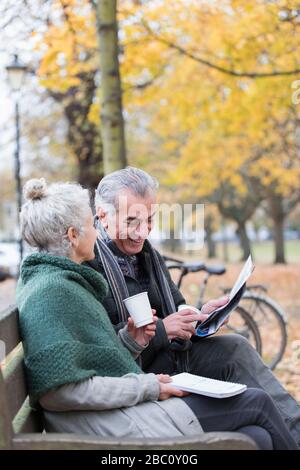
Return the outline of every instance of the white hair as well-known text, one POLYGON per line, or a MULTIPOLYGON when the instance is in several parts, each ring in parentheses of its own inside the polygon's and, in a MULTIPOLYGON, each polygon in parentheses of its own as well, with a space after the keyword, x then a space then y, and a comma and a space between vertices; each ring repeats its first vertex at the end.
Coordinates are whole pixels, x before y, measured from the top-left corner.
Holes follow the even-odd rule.
POLYGON ((22 237, 31 247, 35 247, 38 251, 50 253, 61 256, 68 256, 70 253, 71 245, 67 235, 67 232, 70 227, 74 227, 79 234, 82 234, 88 217, 88 211, 90 207, 89 196, 88 190, 82 188, 79 184, 65 183, 57 183, 51 184, 48 188, 44 178, 39 179, 32 179, 27 182, 24 187, 23 192, 24 198, 28 201, 23 204, 20 216, 22 237))
POLYGON ((127 167, 124 169, 118 170, 104 177, 100 182, 95 192, 95 202, 96 212, 99 207, 106 211, 110 211, 112 209, 117 209, 117 196, 120 191, 124 189, 128 189, 138 196, 144 197, 151 192, 155 194, 159 186, 159 184, 157 180, 144 171, 140 169, 132 167, 127 167))

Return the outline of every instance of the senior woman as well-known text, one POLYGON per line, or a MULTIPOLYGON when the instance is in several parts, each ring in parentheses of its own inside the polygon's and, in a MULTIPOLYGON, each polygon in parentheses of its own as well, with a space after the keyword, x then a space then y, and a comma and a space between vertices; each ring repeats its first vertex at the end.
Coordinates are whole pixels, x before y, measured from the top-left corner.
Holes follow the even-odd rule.
POLYGON ((24 196, 27 201, 22 207, 21 218, 22 234, 25 241, 38 250, 23 260, 17 291, 17 301, 20 313, 20 321, 25 357, 25 361, 31 404, 39 402, 44 412, 46 431, 73 432, 119 437, 172 437, 202 433, 202 428, 206 431, 237 430, 250 434, 254 431, 254 437, 261 449, 296 449, 296 444, 269 396, 261 390, 250 389, 238 396, 222 400, 186 394, 172 387, 170 377, 166 375, 144 374, 134 360, 155 334, 155 323, 137 332, 131 322, 116 334, 101 301, 107 293, 107 285, 102 275, 81 263, 94 258, 94 245, 97 234, 93 226, 93 218, 89 203, 88 191, 75 184, 59 183, 47 187, 45 180, 29 180, 24 189, 24 196))

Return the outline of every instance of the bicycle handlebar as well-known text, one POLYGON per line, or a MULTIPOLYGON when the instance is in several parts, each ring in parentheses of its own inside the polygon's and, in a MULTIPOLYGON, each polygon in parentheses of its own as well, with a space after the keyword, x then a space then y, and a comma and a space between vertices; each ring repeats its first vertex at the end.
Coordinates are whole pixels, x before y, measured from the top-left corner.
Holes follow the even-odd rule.
MULTIPOLYGON (((258 284, 254 285, 255 284, 251 285, 247 285, 246 288, 247 291, 256 290, 260 290, 264 292, 267 292, 268 290, 267 286, 266 286, 262 284, 258 284)), ((225 294, 231 291, 231 288, 224 287, 220 287, 220 288, 225 294)))
MULTIPOLYGON (((164 261, 169 261, 179 264, 184 264, 184 262, 185 261, 181 260, 171 257, 163 255, 162 258, 163 256, 164 261)), ((175 268, 175 265, 174 266, 175 268)))
POLYGON ((207 271, 207 267, 202 263, 194 263, 196 264, 190 263, 183 263, 181 264, 177 264, 167 265, 168 269, 179 269, 182 271, 186 271, 186 273, 191 272, 193 272, 194 273, 202 270, 207 271))

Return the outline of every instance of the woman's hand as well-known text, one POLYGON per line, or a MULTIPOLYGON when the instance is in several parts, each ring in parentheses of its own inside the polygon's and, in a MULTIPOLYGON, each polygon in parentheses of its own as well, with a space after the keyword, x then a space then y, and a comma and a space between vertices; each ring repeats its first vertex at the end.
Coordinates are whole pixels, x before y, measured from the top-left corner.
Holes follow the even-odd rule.
POLYGON ((156 324, 158 320, 159 319, 155 316, 156 310, 152 309, 153 319, 153 323, 140 327, 141 328, 136 328, 133 321, 131 317, 128 317, 128 321, 127 325, 128 331, 133 340, 141 346, 146 346, 151 340, 155 335, 156 329, 156 324))
POLYGON ((169 375, 165 374, 157 374, 156 376, 159 382, 160 388, 159 400, 163 401, 173 396, 180 397, 182 397, 188 395, 189 393, 178 389, 172 386, 171 383, 172 383, 172 379, 169 375))

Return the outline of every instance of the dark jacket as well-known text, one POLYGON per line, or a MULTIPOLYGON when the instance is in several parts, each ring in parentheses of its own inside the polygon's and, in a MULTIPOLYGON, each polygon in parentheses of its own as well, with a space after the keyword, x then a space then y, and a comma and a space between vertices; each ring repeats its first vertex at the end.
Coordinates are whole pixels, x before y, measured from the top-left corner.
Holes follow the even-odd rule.
MULTIPOLYGON (((125 276, 125 280, 130 296, 137 294, 145 290, 147 290, 151 306, 155 309, 159 320, 157 324, 156 335, 151 341, 148 347, 141 355, 143 370, 147 370, 157 355, 158 351, 169 349, 169 342, 162 320, 163 316, 162 309, 162 303, 160 290, 155 277, 154 270, 150 255, 144 248, 138 255, 141 274, 141 282, 130 276, 125 276), (145 283, 148 288, 145 289, 145 283)), ((117 308, 110 288, 108 294, 102 302, 106 310, 109 314, 111 321, 117 330, 124 327, 124 323, 119 323, 117 308)), ((172 280, 162 256, 157 252, 161 265, 169 284, 176 308, 181 304, 186 302, 184 298, 172 280)), ((95 259, 88 264, 102 274, 106 278, 104 269, 99 259, 95 259)))

